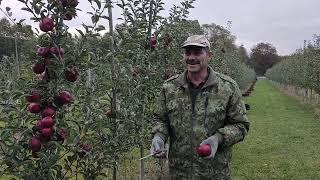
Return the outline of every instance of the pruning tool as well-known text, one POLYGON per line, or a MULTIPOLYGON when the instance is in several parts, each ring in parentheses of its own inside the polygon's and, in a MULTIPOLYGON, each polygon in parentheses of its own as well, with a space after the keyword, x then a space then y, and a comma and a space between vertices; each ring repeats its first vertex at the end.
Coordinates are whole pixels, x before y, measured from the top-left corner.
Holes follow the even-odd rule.
POLYGON ((162 149, 154 153, 150 153, 150 154, 143 157, 138 160, 142 160, 155 155, 160 153, 165 152, 165 149, 162 149))

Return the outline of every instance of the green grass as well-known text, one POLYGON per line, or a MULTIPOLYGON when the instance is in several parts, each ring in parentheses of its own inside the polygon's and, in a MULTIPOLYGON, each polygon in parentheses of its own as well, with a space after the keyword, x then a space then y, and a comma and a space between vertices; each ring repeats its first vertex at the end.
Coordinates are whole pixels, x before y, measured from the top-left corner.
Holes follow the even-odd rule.
POLYGON ((259 80, 251 96, 245 99, 246 103, 250 104, 251 109, 248 113, 248 117, 251 123, 250 130, 244 142, 235 145, 233 151, 233 157, 231 166, 232 174, 232 178, 236 180, 241 179, 288 179, 293 180, 320 179, 320 120, 315 118, 311 105, 302 104, 292 98, 287 96, 274 87, 266 80, 259 80))

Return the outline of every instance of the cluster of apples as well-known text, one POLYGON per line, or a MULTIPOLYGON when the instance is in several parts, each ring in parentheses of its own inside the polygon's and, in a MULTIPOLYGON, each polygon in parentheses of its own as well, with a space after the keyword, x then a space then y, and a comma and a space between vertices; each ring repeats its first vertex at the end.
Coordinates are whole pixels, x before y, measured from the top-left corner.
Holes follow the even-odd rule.
MULTIPOLYGON (((52 141, 59 141, 63 142, 66 137, 66 133, 65 129, 57 127, 55 118, 58 109, 64 105, 73 103, 74 99, 72 95, 69 91, 63 90, 58 92, 53 95, 49 95, 48 93, 38 90, 33 90, 26 97, 28 104, 27 108, 29 112, 38 115, 39 119, 36 123, 33 129, 33 135, 28 142, 28 146, 34 156, 35 156, 47 142, 52 141)), ((35 74, 41 74, 43 78, 41 79, 50 80, 48 73, 49 68, 50 60, 54 58, 60 60, 62 60, 65 53, 64 49, 60 47, 38 47, 36 54, 40 57, 38 61, 32 65, 32 69, 35 74)), ((75 11, 78 4, 78 0, 58 0, 53 2, 57 6, 63 7, 64 20, 70 20, 76 15, 75 11)), ((55 31, 56 24, 54 18, 47 16, 41 19, 39 25, 40 30, 46 33, 55 31)), ((74 82, 78 79, 79 75, 79 71, 77 67, 73 66, 68 66, 64 71, 64 78, 70 82, 74 82)), ((86 148, 80 148, 88 150, 88 146, 83 146, 86 148)))
POLYGON ((74 99, 71 94, 67 91, 60 91, 58 95, 54 97, 52 102, 50 102, 46 99, 44 99, 42 94, 38 91, 32 91, 29 95, 25 96, 28 103, 28 110, 30 113, 39 114, 39 119, 34 127, 34 136, 30 139, 28 144, 31 151, 34 156, 40 150, 42 145, 43 144, 51 140, 54 140, 63 142, 66 136, 66 131, 63 129, 59 129, 55 125, 55 118, 57 109, 56 107, 66 104, 72 103, 74 99))

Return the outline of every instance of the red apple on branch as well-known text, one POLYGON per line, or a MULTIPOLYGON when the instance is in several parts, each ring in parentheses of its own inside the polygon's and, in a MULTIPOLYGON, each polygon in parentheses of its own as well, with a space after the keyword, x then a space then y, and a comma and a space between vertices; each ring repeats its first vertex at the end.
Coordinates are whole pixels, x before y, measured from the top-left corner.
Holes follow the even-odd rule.
POLYGON ((50 107, 47 107, 43 110, 42 115, 43 119, 45 117, 50 117, 54 118, 56 112, 54 107, 48 106, 50 107))
POLYGON ((66 139, 67 135, 67 133, 65 129, 60 129, 56 135, 56 140, 58 141, 62 141, 62 142, 66 139))
POLYGON ((61 105, 72 103, 74 101, 73 97, 70 92, 66 91, 61 91, 57 97, 56 98, 56 102, 61 105))
POLYGON ((55 122, 54 122, 53 118, 48 116, 48 117, 43 118, 40 123, 41 123, 41 128, 44 128, 42 129, 47 128, 52 128, 55 122))
POLYGON ((157 44, 157 40, 156 37, 152 36, 151 38, 150 36, 149 44, 151 48, 155 48, 157 44))
POLYGON ((29 141, 28 145, 29 147, 32 151, 32 152, 36 152, 40 151, 41 147, 41 141, 36 137, 32 137, 29 141))
POLYGON ((26 96, 27 103, 28 102, 40 102, 41 98, 41 94, 40 93, 36 91, 32 91, 31 94, 26 96))
POLYGON ((50 53, 59 57, 62 57, 63 56, 65 52, 63 48, 53 47, 50 48, 50 53))
POLYGON ((48 17, 43 17, 45 18, 42 18, 39 25, 40 29, 41 30, 45 32, 52 31, 54 27, 54 23, 53 19, 52 19, 48 17))
POLYGON ((50 53, 50 49, 46 47, 39 47, 37 50, 37 54, 42 57, 44 58, 48 57, 50 53))
POLYGON ((39 103, 30 103, 28 106, 28 111, 32 113, 39 113, 41 111, 41 107, 39 103))
POLYGON ((74 7, 78 6, 79 3, 78 0, 69 0, 69 6, 74 8, 74 7))
POLYGON ((79 75, 79 71, 78 68, 74 67, 68 67, 65 71, 64 73, 65 77, 66 80, 70 82, 74 82, 78 79, 79 75))
POLYGON ((42 63, 37 62, 39 63, 35 63, 32 65, 32 69, 34 73, 39 74, 43 73, 45 70, 45 65, 42 63))
MULTIPOLYGON (((41 134, 45 137, 47 138, 52 136, 54 131, 53 130, 52 128, 44 128, 41 130, 41 134)), ((42 126, 42 123, 41 124, 42 126)))

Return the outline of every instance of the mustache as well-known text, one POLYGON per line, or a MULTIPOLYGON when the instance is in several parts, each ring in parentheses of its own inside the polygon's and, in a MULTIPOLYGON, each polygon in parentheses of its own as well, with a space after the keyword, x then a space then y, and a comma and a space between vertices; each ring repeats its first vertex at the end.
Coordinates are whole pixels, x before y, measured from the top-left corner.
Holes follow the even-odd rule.
POLYGON ((186 59, 186 63, 192 65, 200 64, 200 62, 196 60, 192 59, 188 59, 187 61, 186 59))

